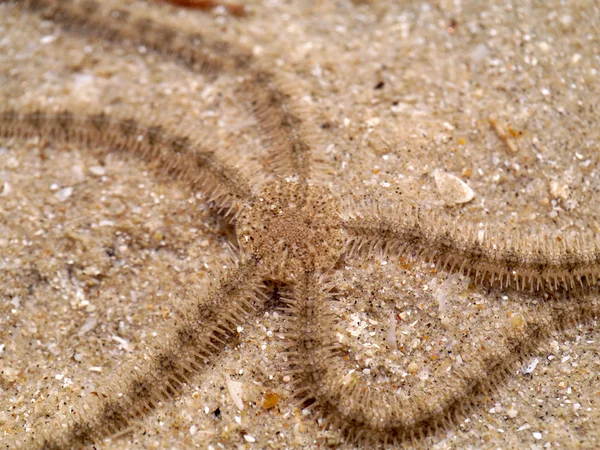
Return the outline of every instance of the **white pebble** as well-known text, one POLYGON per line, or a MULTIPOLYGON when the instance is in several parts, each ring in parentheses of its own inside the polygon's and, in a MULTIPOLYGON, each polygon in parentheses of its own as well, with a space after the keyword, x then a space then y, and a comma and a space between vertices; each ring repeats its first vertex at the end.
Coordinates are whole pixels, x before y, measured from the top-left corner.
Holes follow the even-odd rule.
POLYGON ((413 361, 408 366, 408 371, 411 373, 416 373, 419 369, 419 365, 413 361))
POLYGON ((7 196, 11 194, 12 190, 12 189, 9 183, 8 182, 4 182, 0 188, 0 196, 7 196))
POLYGON ((253 436, 249 435, 244 435, 244 438, 247 442, 254 443, 256 442, 256 440, 253 436))
POLYGON ((542 52, 547 53, 551 50, 551 46, 546 42, 544 41, 542 41, 538 43, 538 47, 542 52))
POLYGON ((457 204, 466 203, 472 200, 475 195, 474 191, 463 181, 455 175, 439 170, 435 170, 433 173, 434 180, 438 191, 441 197, 449 204, 457 204))
POLYGON ((100 166, 91 166, 89 169, 90 173, 93 175, 97 176, 101 176, 105 175, 105 171, 104 167, 100 166))
POLYGON ((554 180, 550 182, 550 192, 553 198, 560 198, 565 200, 569 198, 570 189, 569 185, 554 180))
POLYGON ((40 38, 40 43, 45 45, 54 42, 57 38, 57 36, 55 35, 47 35, 40 38))
POLYGON ((195 425, 192 425, 189 430, 191 436, 195 435, 198 429, 199 428, 195 425))
POLYGON ((523 364, 521 368, 521 371, 523 375, 528 375, 532 373, 533 373, 539 362, 539 358, 535 358, 533 361, 528 364, 523 364))
POLYGON ((542 434, 539 432, 533 432, 532 434, 534 438, 534 439, 539 440, 543 439, 542 438, 542 434))
POLYGON ((523 364, 521 367, 521 373, 524 375, 528 375, 532 374, 535 369, 540 361, 538 358, 536 358, 528 364, 523 364))
POLYGON ((3 366, 2 370, 0 373, 0 381, 11 383, 13 383, 17 379, 19 371, 7 366, 3 366))
POLYGON ((55 194, 56 198, 57 198, 61 201, 65 201, 71 196, 73 192, 73 188, 71 187, 64 187, 66 188, 59 189, 55 194))

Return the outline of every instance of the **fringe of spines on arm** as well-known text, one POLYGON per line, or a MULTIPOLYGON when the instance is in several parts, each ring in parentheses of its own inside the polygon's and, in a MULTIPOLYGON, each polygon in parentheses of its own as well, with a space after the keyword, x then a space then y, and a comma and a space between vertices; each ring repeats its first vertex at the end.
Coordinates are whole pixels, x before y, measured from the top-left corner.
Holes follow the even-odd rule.
MULTIPOLYGON (((100 0, 20 0, 18 4, 60 24, 68 31, 73 31, 86 35, 92 35, 104 40, 130 46, 134 48, 141 46, 171 59, 184 66, 191 71, 212 77, 227 71, 232 72, 249 71, 253 62, 252 52, 241 45, 235 45, 208 31, 204 32, 179 30, 167 24, 160 23, 148 17, 134 13, 124 8, 116 8, 104 5, 100 0)), ((16 0, 0 0, 0 2, 7 2, 16 0)))
POLYGON ((498 345, 485 348, 466 356, 463 364, 435 373, 435 382, 425 390, 413 390, 406 392, 391 383, 377 383, 352 375, 355 365, 347 363, 348 351, 339 344, 335 336, 335 318, 327 305, 333 300, 328 291, 335 288, 335 282, 315 278, 289 289, 283 296, 287 306, 286 319, 287 329, 284 333, 287 343, 288 374, 292 380, 292 388, 299 407, 313 412, 322 419, 324 426, 341 432, 348 441, 362 448, 396 448, 408 444, 417 447, 426 446, 424 439, 457 425, 475 409, 481 407, 507 379, 521 363, 523 359, 537 352, 540 345, 548 339, 555 331, 594 319, 599 313, 599 301, 593 296, 578 296, 577 301, 566 296, 553 300, 538 310, 533 309, 519 329, 509 327, 498 330, 498 345))
POLYGON ((10 447, 29 450, 72 449, 99 442, 104 438, 122 435, 138 420, 161 404, 167 402, 180 395, 197 375, 205 370, 207 366, 226 344, 235 342, 238 328, 251 315, 265 308, 266 298, 256 260, 250 258, 241 261, 238 265, 222 273, 219 279, 205 289, 197 289, 188 293, 173 321, 163 326, 156 339, 156 343, 113 375, 114 380, 107 380, 104 388, 99 387, 94 396, 88 396, 69 408, 69 417, 51 418, 44 423, 37 423, 31 431, 13 438, 10 447))
POLYGON ((188 33, 176 30, 168 25, 158 23, 146 17, 136 15, 123 8, 111 8, 96 0, 21 0, 18 4, 60 24, 67 30, 87 35, 92 35, 110 42, 120 43, 136 46, 143 45, 149 50, 155 51, 176 60, 195 72, 210 76, 214 76, 222 71, 246 64, 249 58, 248 52, 233 48, 221 40, 213 38, 206 33, 188 33))
POLYGON ((384 256, 403 256, 433 262, 439 269, 452 272, 459 272, 473 277, 474 283, 532 291, 584 290, 597 285, 600 274, 600 236, 596 233, 573 237, 545 234, 529 236, 516 232, 497 233, 487 228, 478 228, 469 223, 458 223, 449 218, 426 211, 414 205, 392 206, 366 203, 355 205, 350 205, 343 220, 343 226, 348 234, 347 248, 350 255, 359 253, 384 256))
POLYGON ((301 94, 291 81, 284 81, 266 71, 258 70, 249 75, 237 89, 237 94, 255 118, 262 133, 261 139, 267 150, 268 168, 278 175, 284 177, 295 177, 299 183, 306 183, 308 179, 312 177, 315 169, 312 159, 313 148, 317 143, 316 135, 313 131, 314 123, 306 118, 310 115, 299 106, 298 98, 301 94))
POLYGON ((65 111, 56 113, 40 111, 20 112, 6 110, 0 112, 0 138, 12 138, 25 139, 37 137, 55 142, 75 144, 89 147, 100 153, 121 152, 134 155, 156 166, 158 170, 186 184, 192 189, 204 193, 208 199, 227 214, 236 214, 243 203, 252 198, 252 191, 249 185, 239 172, 217 158, 213 152, 202 147, 200 143, 195 143, 185 136, 172 134, 160 126, 146 126, 133 119, 113 119, 102 113, 88 115, 65 111))
POLYGON ((212 37, 207 33, 202 34, 177 30, 144 17, 136 17, 128 11, 107 8, 95 0, 69 1, 47 0, 25 0, 21 3, 29 9, 38 11, 45 17, 55 20, 68 29, 73 29, 82 33, 95 35, 108 41, 140 45, 177 61, 190 70, 210 76, 225 72, 245 74, 245 80, 237 90, 238 95, 256 118, 265 136, 264 141, 269 151, 270 165, 275 172, 284 176, 296 176, 301 182, 310 176, 311 133, 300 108, 293 106, 294 83, 284 83, 255 61, 250 50, 212 37))

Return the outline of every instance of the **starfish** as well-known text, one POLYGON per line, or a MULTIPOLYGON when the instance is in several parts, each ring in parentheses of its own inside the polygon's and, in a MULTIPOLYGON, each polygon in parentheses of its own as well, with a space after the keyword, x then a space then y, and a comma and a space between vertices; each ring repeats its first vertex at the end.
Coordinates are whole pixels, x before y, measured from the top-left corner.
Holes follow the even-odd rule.
MULTIPOLYGON (((108 116, 102 112, 5 110, 0 115, 0 137, 22 139, 41 137, 55 144, 73 144, 96 149, 99 159, 115 152, 135 155, 194 192, 201 192, 234 230, 232 241, 234 256, 222 273, 213 274, 207 286, 190 290, 157 339, 115 377, 69 407, 66 416, 40 418, 32 430, 10 439, 24 448, 64 448, 116 437, 131 429, 133 422, 185 392, 216 358, 238 340, 238 331, 251 317, 279 307, 285 344, 282 352, 291 389, 305 416, 314 410, 321 426, 360 446, 416 444, 447 429, 481 405, 524 357, 530 355, 558 329, 595 317, 598 308, 592 292, 598 282, 600 245, 595 234, 571 237, 548 233, 531 240, 468 225, 461 228, 447 224, 448 219, 409 201, 403 203, 365 199, 344 204, 323 181, 306 129, 308 123, 295 113, 289 87, 280 85, 275 76, 256 62, 250 52, 207 36, 181 32, 119 10, 108 10, 108 16, 96 2, 71 3, 33 0, 24 4, 75 29, 81 29, 114 42, 129 41, 179 61, 186 69, 214 78, 224 71, 243 74, 239 96, 259 123, 273 176, 260 184, 187 134, 134 115, 108 116), (489 348, 480 348, 458 365, 437 356, 428 374, 414 360, 406 371, 381 371, 372 380, 373 362, 362 361, 345 339, 338 336, 341 326, 336 312, 343 308, 340 298, 366 297, 370 281, 362 279, 358 270, 351 282, 344 276, 355 260, 360 264, 375 258, 398 259, 409 268, 414 264, 431 264, 455 282, 490 290, 513 291, 532 299, 519 311, 512 313, 489 348), (361 370, 344 370, 351 358, 361 370), (407 372, 416 378, 400 388, 407 372), (425 383, 429 376, 437 382, 433 385, 425 383)), ((432 324, 432 316, 425 309, 420 320, 428 321, 431 335, 440 335, 449 318, 432 324)), ((398 348, 398 339, 388 333, 385 340, 391 350, 411 355, 411 348, 398 348)), ((473 341, 486 341, 490 330, 484 329, 473 341)), ((464 355, 469 345, 453 343, 454 348, 464 355)), ((384 269, 373 276, 385 286, 384 269)), ((386 304, 389 293, 374 298, 386 304)))

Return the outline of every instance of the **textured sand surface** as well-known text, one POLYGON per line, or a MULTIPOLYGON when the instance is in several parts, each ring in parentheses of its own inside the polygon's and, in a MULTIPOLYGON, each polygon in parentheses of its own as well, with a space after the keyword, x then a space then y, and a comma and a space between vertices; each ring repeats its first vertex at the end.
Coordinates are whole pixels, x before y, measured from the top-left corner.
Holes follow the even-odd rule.
MULTIPOLYGON (((600 10, 596 1, 550 2, 439 2, 261 1, 250 2, 250 16, 236 19, 219 10, 208 13, 177 10, 157 3, 109 1, 179 28, 205 30, 253 49, 255 56, 287 76, 313 122, 320 153, 331 170, 330 186, 343 197, 367 195, 393 201, 408 198, 449 214, 457 224, 472 223, 534 235, 548 230, 566 234, 597 229, 600 155, 600 10)), ((25 431, 40 414, 54 414, 57 398, 68 403, 83 389, 90 392, 115 372, 140 344, 156 336, 163 320, 172 314, 171 303, 226 263, 228 228, 195 193, 153 174, 152 168, 135 159, 115 156, 99 159, 87 148, 7 140, 0 142, 0 437, 25 431)), ((70 109, 154 118, 207 141, 217 153, 234 157, 247 176, 264 169, 266 162, 259 131, 235 95, 236 73, 209 80, 144 49, 111 45, 95 38, 65 32, 58 25, 9 4, 0 4, 0 106, 70 109)), ((544 314, 544 299, 471 286, 465 278, 434 272, 429 266, 377 259, 368 263, 356 258, 340 269, 339 340, 353 349, 357 360, 348 362, 348 371, 383 367, 393 373, 406 373, 410 386, 427 386, 430 373, 441 364, 460 364, 460 356, 496 344, 497 332, 513 315, 544 314), (397 349, 389 349, 390 326, 395 328, 397 349)), ((240 344, 225 350, 182 397, 163 406, 120 439, 104 444, 101 448, 345 448, 336 431, 326 429, 295 407, 282 372, 282 317, 271 311, 240 329, 240 344), (244 409, 237 408, 230 391, 239 382, 244 409), (278 398, 276 406, 265 409, 265 399, 278 398)), ((456 427, 424 441, 428 448, 600 448, 600 332, 596 321, 557 333, 513 371, 512 376, 456 427)))

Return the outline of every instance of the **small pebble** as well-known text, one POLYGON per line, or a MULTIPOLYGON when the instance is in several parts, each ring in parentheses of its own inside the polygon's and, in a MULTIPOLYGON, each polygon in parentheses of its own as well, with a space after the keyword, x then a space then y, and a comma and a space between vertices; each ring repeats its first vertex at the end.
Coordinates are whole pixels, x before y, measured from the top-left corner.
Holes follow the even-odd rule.
POLYGON ((455 175, 439 170, 434 170, 433 175, 438 192, 444 201, 449 204, 460 204, 469 202, 474 198, 475 194, 473 190, 463 181, 455 175))
POLYGON ((507 413, 508 417, 512 419, 513 419, 518 415, 518 411, 512 408, 507 411, 507 413))
POLYGON ((279 400, 279 395, 275 393, 266 393, 265 396, 263 404, 263 408, 265 409, 269 409, 277 405, 279 400))
POLYGON ((65 201, 71 196, 73 192, 73 188, 71 187, 64 187, 66 188, 59 189, 55 194, 56 198, 61 201, 65 201))
POLYGON ((510 319, 511 325, 514 329, 518 329, 522 327, 524 323, 523 315, 519 314, 513 314, 510 319))
POLYGON ((564 200, 568 199, 570 191, 569 185, 555 181, 551 181, 550 184, 550 192, 553 198, 560 198, 564 200))
POLYGON ((523 364, 521 368, 521 371, 523 375, 528 375, 532 373, 533 373, 539 362, 539 358, 536 358, 528 364, 523 364))
POLYGON ((4 182, 0 187, 0 196, 9 196, 12 191, 12 189, 9 183, 8 182, 4 182))
POLYGON ((45 45, 54 42, 57 38, 57 36, 55 35, 47 35, 40 38, 40 43, 45 45))
POLYGON ((417 363, 413 362, 411 362, 408 366, 408 371, 413 374, 417 372, 419 370, 419 366, 417 363))
POLYGON ((0 370, 0 382, 2 382, 5 384, 10 384, 14 383, 17 379, 18 375, 18 371, 12 368, 5 366, 4 365, 1 372, 0 370))
POLYGON ((105 168, 101 166, 91 166, 89 169, 90 173, 93 175, 97 176, 101 176, 105 175, 105 168))

